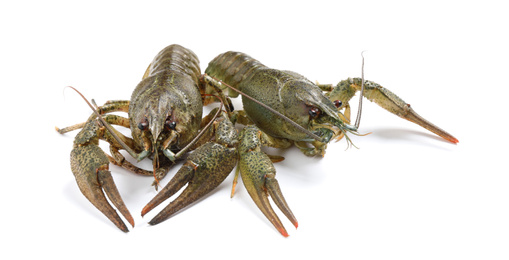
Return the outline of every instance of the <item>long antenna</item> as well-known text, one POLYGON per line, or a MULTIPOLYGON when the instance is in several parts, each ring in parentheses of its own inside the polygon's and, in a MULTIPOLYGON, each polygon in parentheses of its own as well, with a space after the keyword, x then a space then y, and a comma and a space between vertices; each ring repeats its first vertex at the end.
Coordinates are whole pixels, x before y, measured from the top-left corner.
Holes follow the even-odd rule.
MULTIPOLYGON (((98 118, 103 126, 107 129, 118 143, 134 158, 136 158, 137 153, 124 143, 115 133, 112 127, 105 121, 101 115, 93 105, 86 99, 84 95, 75 88, 71 86, 67 86, 67 87, 72 89, 78 93, 84 100, 90 108, 91 108, 98 118)), ((95 101, 93 101, 93 102, 95 106, 95 101)))
POLYGON ((365 51, 361 52, 362 59, 362 63, 361 76, 362 77, 361 84, 361 90, 359 99, 359 103, 357 117, 354 125, 357 129, 359 128, 362 111, 362 105, 364 90, 364 58, 363 54, 364 52, 365 51))

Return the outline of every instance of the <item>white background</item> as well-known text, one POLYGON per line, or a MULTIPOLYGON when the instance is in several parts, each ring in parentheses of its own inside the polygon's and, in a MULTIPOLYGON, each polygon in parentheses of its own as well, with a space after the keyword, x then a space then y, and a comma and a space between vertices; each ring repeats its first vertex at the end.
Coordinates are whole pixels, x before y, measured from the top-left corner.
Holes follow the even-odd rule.
POLYGON ((507 167, 507 79, 509 52, 507 6, 501 1, 426 1, 421 3, 405 1, 291 1, 284 3, 273 1, 202 1, 120 2, 93 1, 77 4, 66 1, 15 1, 0 4, 0 57, 2 168, 0 195, 1 259, 55 258, 166 259, 199 258, 246 259, 289 259, 297 257, 337 259, 509 259, 509 179, 507 167), (346 149, 345 141, 330 144, 325 158, 307 158, 294 148, 279 152, 288 159, 277 165, 279 183, 300 225, 297 230, 284 218, 290 237, 284 239, 257 209, 241 184, 233 200, 229 197, 232 175, 210 195, 160 225, 150 227, 147 223, 155 212, 141 219, 140 210, 156 193, 151 186, 152 178, 140 177, 117 167, 111 167, 120 192, 135 219, 136 227, 127 234, 122 233, 80 194, 69 166, 69 156, 75 132, 60 136, 54 129, 83 121, 92 113, 82 100, 65 86, 72 85, 101 104, 107 100, 128 99, 153 57, 163 48, 174 42, 193 50, 200 58, 202 70, 217 55, 230 49, 245 52, 271 67, 296 71, 322 83, 335 83, 348 77, 360 77, 362 51, 366 51, 365 76, 398 94, 423 116, 456 136, 460 141, 458 145, 447 143, 417 126, 394 116, 366 101, 360 131, 371 135, 352 138, 357 148, 346 149))

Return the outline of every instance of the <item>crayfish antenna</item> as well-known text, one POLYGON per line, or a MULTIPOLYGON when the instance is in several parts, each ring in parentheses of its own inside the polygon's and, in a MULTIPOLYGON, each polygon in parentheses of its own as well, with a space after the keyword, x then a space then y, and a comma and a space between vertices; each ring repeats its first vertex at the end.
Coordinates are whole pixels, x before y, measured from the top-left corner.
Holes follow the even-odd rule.
MULTIPOLYGON (((67 87, 72 89, 78 93, 92 110, 96 115, 101 123, 110 133, 114 138, 122 147, 124 149, 134 158, 140 158, 135 151, 128 146, 125 142, 123 142, 110 125, 104 119, 97 109, 86 99, 84 95, 75 88, 71 86, 67 86, 67 87)), ((95 101, 92 102, 95 104, 95 101)))
POLYGON ((366 51, 362 51, 361 54, 362 58, 361 75, 361 88, 359 100, 359 106, 356 120, 354 125, 357 130, 359 128, 362 111, 362 104, 364 92, 364 58, 363 53, 366 51))

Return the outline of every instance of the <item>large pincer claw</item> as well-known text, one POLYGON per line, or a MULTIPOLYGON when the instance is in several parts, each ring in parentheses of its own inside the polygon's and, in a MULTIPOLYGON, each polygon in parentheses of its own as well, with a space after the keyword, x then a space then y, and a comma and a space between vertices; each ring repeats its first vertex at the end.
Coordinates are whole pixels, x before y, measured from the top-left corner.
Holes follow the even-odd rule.
POLYGON ((260 134, 259 130, 253 126, 247 126, 241 133, 240 137, 241 141, 239 147, 240 160, 239 164, 242 180, 248 192, 255 203, 262 212, 283 236, 288 237, 287 232, 277 215, 272 208, 268 199, 268 194, 274 202, 283 213, 292 223, 297 229, 298 223, 285 200, 275 176, 276 172, 271 160, 265 153, 261 151, 260 134))
POLYGON ((71 168, 80 189, 83 194, 90 202, 116 225, 120 229, 125 232, 129 231, 128 229, 113 207, 107 201, 106 196, 121 213, 130 224, 134 227, 134 221, 130 213, 124 203, 112 178, 110 171, 108 170, 109 160, 100 147, 94 144, 79 146, 77 144, 71 152, 71 168))
MULTIPOLYGON (((364 81, 364 91, 363 96, 390 112, 400 117, 416 124, 439 136, 452 143, 459 143, 458 139, 439 127, 433 124, 416 113, 409 104, 404 101, 393 92, 372 81, 364 81)), ((348 102, 356 92, 361 90, 363 80, 360 78, 349 78, 338 83, 336 88, 335 88, 328 94, 331 101, 342 101, 343 107, 346 107, 345 116, 349 119, 350 115, 348 102)))
POLYGON ((235 166, 238 160, 237 151, 235 147, 237 142, 237 134, 232 123, 226 117, 219 125, 218 130, 216 130, 216 142, 209 142, 199 147, 188 157, 186 161, 176 174, 170 181, 142 210, 142 217, 146 214, 167 199, 172 196, 187 184, 187 186, 177 198, 170 203, 148 223, 154 225, 164 221, 169 218, 174 214, 194 202, 208 193, 221 184, 235 166))

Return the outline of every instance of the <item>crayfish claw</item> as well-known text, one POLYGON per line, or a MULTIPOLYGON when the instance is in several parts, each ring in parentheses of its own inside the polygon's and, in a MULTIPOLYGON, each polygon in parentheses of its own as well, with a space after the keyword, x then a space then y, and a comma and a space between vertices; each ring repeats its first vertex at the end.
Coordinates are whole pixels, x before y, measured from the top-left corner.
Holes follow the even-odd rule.
POLYGON ((290 209, 280 189, 277 179, 275 179, 275 176, 267 176, 266 183, 266 187, 269 194, 272 198, 274 202, 283 213, 292 223, 295 227, 296 228, 298 228, 298 222, 297 220, 290 209))
POLYGON ((106 170, 98 171, 99 180, 102 187, 108 198, 130 224, 134 228, 134 220, 122 199, 118 190, 115 184, 111 175, 110 171, 106 170))
POLYGON ((90 145, 76 146, 71 152, 71 168, 77 183, 83 195, 100 211, 112 222, 120 229, 125 232, 129 231, 128 229, 116 211, 109 203, 106 196, 120 212, 130 224, 134 227, 134 221, 123 201, 114 182, 110 172, 108 169, 109 160, 102 150, 97 145, 89 144, 90 145))
MULTIPOLYGON (((439 136, 452 143, 459 143, 458 139, 439 127, 433 124, 419 115, 412 109, 410 105, 391 91, 374 82, 365 80, 364 83, 364 89, 363 96, 388 111, 400 117, 416 124, 439 136)), ((346 106, 345 116, 348 120, 350 117, 350 112, 348 102, 358 90, 360 92, 363 80, 360 78, 351 78, 337 83, 337 87, 332 90, 329 95, 330 100, 341 100, 344 105, 340 109, 346 106)))
POLYGON ((222 118, 216 126, 215 142, 208 142, 198 147, 186 160, 186 161, 176 174, 164 188, 146 205, 142 211, 142 216, 173 195, 187 184, 187 186, 177 198, 170 203, 148 223, 154 225, 164 221, 174 214, 207 194, 222 183, 236 165, 238 160, 236 145, 238 137, 235 127, 228 118, 222 118))
POLYGON ((285 238, 289 236, 281 221, 271 206, 267 196, 270 195, 274 202, 283 213, 292 223, 297 229, 298 223, 285 200, 282 194, 278 183, 274 176, 265 176, 261 179, 256 176, 251 175, 251 173, 247 173, 241 169, 241 173, 244 184, 254 202, 266 217, 285 238), (260 182, 256 183, 256 179, 261 180, 260 182))
POLYGON ((288 237, 288 234, 281 221, 271 206, 268 197, 270 195, 273 201, 297 229, 298 225, 297 220, 290 209, 280 189, 278 182, 275 178, 275 169, 269 156, 261 151, 261 144, 259 138, 259 130, 253 126, 247 126, 241 133, 241 142, 239 148, 240 159, 239 166, 242 179, 245 186, 249 194, 257 206, 267 218, 283 236, 288 237))
MULTIPOLYGON (((165 187, 145 206, 142 211, 141 215, 143 216, 149 212, 170 197, 180 190, 192 177, 192 172, 187 165, 183 165, 181 169, 177 173, 165 187)), ((162 221, 153 221, 155 222, 150 224, 154 225, 162 221)), ((166 217, 169 218, 169 215, 166 217)))
POLYGON ((228 175, 233 169, 237 162, 236 150, 213 142, 209 142, 201 146, 192 153, 184 164, 170 181, 142 210, 142 217, 154 208, 173 195, 187 184, 187 186, 177 198, 170 203, 148 223, 154 225, 161 223, 176 213, 204 196, 221 184, 228 175))

